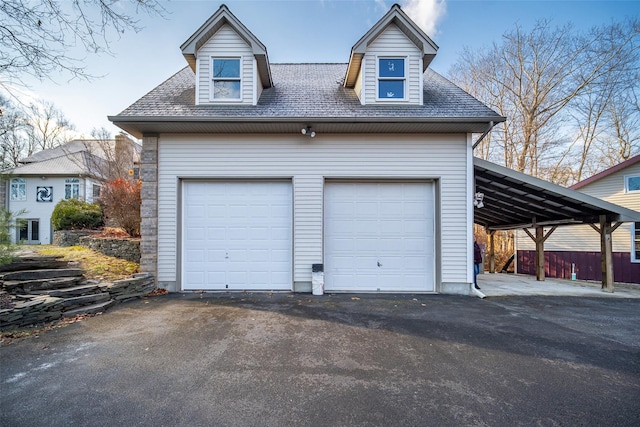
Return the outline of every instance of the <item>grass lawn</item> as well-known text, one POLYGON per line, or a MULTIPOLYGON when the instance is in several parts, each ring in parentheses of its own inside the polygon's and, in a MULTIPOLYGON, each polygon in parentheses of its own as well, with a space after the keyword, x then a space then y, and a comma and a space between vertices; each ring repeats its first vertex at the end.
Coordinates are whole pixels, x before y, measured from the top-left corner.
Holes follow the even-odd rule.
POLYGON ((36 252, 43 255, 48 255, 61 256, 63 260, 74 262, 78 262, 78 267, 86 271, 85 278, 108 282, 125 278, 139 271, 139 264, 137 263, 111 257, 81 246, 64 247, 52 246, 32 246, 31 248, 36 252))

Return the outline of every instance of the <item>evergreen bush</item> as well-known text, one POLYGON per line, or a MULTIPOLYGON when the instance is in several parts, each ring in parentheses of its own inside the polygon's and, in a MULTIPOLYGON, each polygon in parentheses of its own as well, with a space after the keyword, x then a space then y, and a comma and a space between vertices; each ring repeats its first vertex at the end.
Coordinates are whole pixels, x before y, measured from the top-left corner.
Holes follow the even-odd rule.
POLYGON ((67 200, 61 200, 54 209, 51 219, 54 230, 94 229, 98 228, 103 224, 102 217, 102 211, 99 205, 89 203, 76 199, 69 199, 67 200))

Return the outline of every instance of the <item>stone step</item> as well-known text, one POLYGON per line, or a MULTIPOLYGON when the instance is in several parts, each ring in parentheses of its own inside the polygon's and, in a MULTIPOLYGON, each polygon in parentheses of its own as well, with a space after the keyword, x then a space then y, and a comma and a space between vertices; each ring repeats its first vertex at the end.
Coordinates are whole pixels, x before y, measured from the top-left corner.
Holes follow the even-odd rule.
POLYGON ((113 300, 109 300, 107 301, 91 305, 83 306, 72 310, 66 311, 62 313, 63 317, 72 317, 78 315, 95 314, 100 312, 104 312, 107 308, 111 307, 116 302, 113 300))
POLYGON ((68 266, 68 261, 61 260, 60 257, 45 257, 21 258, 11 263, 0 266, 0 272, 11 272, 28 270, 49 269, 54 269, 63 268, 68 266))
POLYGON ((100 303, 107 301, 111 299, 109 293, 98 293, 100 294, 95 294, 79 296, 76 297, 64 298, 62 302, 63 307, 63 311, 66 311, 68 309, 72 309, 76 307, 90 305, 100 303))
POLYGON ((85 271, 77 268, 66 268, 62 269, 52 269, 28 270, 4 273, 4 281, 21 281, 45 279, 49 279, 67 277, 79 277, 84 275, 85 271))
POLYGON ((38 279, 22 281, 15 280, 3 282, 2 287, 12 294, 21 293, 41 293, 39 291, 72 287, 77 286, 82 279, 79 275, 74 277, 66 277, 49 279, 49 278, 38 279))
POLYGON ((88 285, 83 285, 65 288, 55 289, 40 290, 36 291, 32 291, 33 294, 42 294, 56 297, 67 298, 92 294, 101 293, 100 285, 96 284, 86 284, 88 285))

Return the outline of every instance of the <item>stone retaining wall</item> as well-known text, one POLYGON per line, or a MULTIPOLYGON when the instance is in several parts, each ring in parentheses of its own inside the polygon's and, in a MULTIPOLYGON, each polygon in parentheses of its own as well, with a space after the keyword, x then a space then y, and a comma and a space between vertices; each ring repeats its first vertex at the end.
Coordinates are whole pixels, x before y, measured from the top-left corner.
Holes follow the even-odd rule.
POLYGON ((58 231, 54 231, 52 244, 58 246, 65 247, 76 246, 80 244, 79 239, 86 236, 90 236, 99 233, 99 231, 93 230, 60 230, 58 231))
POLYGON ((146 295, 155 289, 154 279, 150 274, 142 273, 134 275, 132 278, 120 280, 107 284, 91 284, 74 288, 49 290, 42 294, 18 295, 13 296, 13 307, 0 310, 0 329, 4 329, 53 321, 65 317, 72 317, 77 315, 92 314, 98 313, 119 302, 146 295))
POLYGON ((79 238, 79 245, 86 247, 106 255, 138 263, 140 262, 140 239, 123 239, 101 238, 89 236, 79 238))

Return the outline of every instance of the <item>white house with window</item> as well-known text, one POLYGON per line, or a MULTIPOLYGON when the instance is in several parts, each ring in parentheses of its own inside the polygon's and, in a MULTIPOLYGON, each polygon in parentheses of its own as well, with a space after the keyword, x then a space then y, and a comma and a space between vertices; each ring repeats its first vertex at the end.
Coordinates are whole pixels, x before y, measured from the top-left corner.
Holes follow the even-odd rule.
MULTIPOLYGON (((105 142, 92 140, 75 140, 56 148, 40 151, 20 161, 20 165, 10 170, 3 171, 5 184, 4 206, 15 215, 17 221, 12 241, 30 244, 51 244, 53 233, 51 223, 51 217, 54 207, 60 200, 79 199, 92 203, 99 199, 101 187, 106 180, 105 172, 111 156, 105 153, 105 142)), ((139 145, 124 135, 118 135, 119 143, 131 146, 133 150, 120 150, 132 154, 130 161, 132 168, 139 156, 139 145)), ((115 145, 117 141, 106 142, 115 145)))
MULTIPOLYGON (((579 280, 601 281, 600 254, 600 235, 589 226, 578 225, 561 227, 554 231, 545 242, 546 276, 570 279, 573 272, 579 280)), ((591 196, 640 212, 640 154, 574 185, 570 188, 591 196)), ((622 283, 640 283, 640 222, 628 222, 622 224, 612 234, 614 273, 614 281, 622 283)), ((534 243, 523 231, 516 233, 517 269, 518 273, 531 274, 534 268, 533 261, 534 243)))

